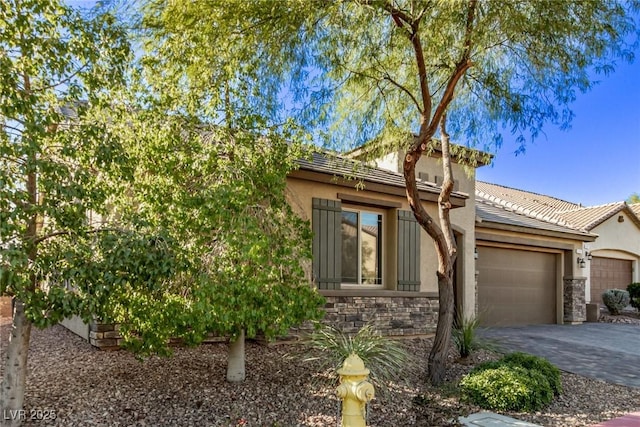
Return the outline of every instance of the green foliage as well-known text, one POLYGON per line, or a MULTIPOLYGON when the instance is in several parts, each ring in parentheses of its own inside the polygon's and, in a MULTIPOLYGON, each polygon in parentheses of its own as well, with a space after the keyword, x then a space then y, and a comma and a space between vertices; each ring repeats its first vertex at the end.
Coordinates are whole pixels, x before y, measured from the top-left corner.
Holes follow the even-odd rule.
POLYGON ((484 348, 492 348, 491 344, 483 340, 477 335, 477 331, 480 326, 480 320, 478 316, 465 317, 461 314, 459 314, 455 322, 452 332, 453 341, 460 355, 460 357, 465 358, 469 356, 476 350, 484 348))
POLYGON ((27 304, 27 319, 42 327, 54 323, 69 314, 84 314, 88 295, 57 279, 59 267, 67 268, 70 275, 81 275, 96 266, 89 261, 92 248, 88 241, 101 238, 102 223, 92 220, 88 212, 98 217, 105 212, 110 199, 117 197, 131 174, 131 163, 122 142, 112 134, 102 112, 110 105, 112 89, 125 83, 125 71, 130 53, 127 37, 112 15, 98 12, 88 19, 58 1, 23 2, 2 0, 1 4, 3 29, 0 35, 0 126, 0 278, 0 293, 14 296, 27 304))
POLYGON ((562 388, 560 372, 558 368, 545 359, 537 356, 519 352, 515 352, 504 356, 501 360, 502 363, 509 365, 522 367, 526 369, 538 371, 547 379, 555 395, 558 395, 562 393, 562 388))
POLYGON ((568 128, 572 115, 569 106, 579 92, 585 92, 594 85, 589 76, 591 71, 606 75, 613 71, 617 59, 632 61, 637 25, 634 3, 602 1, 584 2, 447 2, 416 4, 407 0, 366 2, 339 1, 327 2, 217 0, 186 5, 160 0, 151 0, 145 6, 145 26, 156 34, 155 52, 188 59, 182 67, 201 78, 189 82, 199 88, 212 84, 222 88, 219 78, 230 72, 235 74, 237 83, 230 85, 232 102, 244 108, 263 87, 260 104, 267 112, 279 113, 277 97, 285 90, 293 108, 287 112, 315 129, 328 143, 344 148, 370 142, 375 148, 405 146, 424 121, 430 126, 437 107, 445 97, 447 85, 467 56, 474 63, 458 82, 448 118, 452 139, 481 147, 488 143, 500 143, 503 124, 524 144, 526 135, 537 136, 546 123, 568 128), (424 59, 424 70, 419 69, 412 40, 421 40, 421 55, 424 59), (217 56, 208 54, 211 46, 219 47, 217 56), (250 98, 235 95, 242 89, 250 98), (466 22, 471 12, 474 20, 466 22))
POLYGON ((640 203, 640 193, 632 193, 628 198, 626 201, 627 204, 633 204, 640 203))
POLYGON ((486 409, 529 411, 537 410, 550 403, 554 396, 562 393, 560 371, 545 359, 524 353, 511 353, 498 361, 481 363, 462 379, 460 386, 464 397, 486 409))
POLYGON ((602 293, 602 299, 610 314, 614 315, 618 315, 629 305, 630 301, 630 294, 626 290, 616 289, 609 289, 602 293))
POLYGON ((355 335, 346 333, 335 327, 322 325, 308 337, 305 343, 309 348, 321 351, 321 356, 312 358, 309 360, 319 360, 321 369, 331 369, 332 378, 337 378, 335 372, 349 355, 353 353, 359 356, 370 371, 370 377, 377 390, 386 392, 391 382, 401 382, 403 377, 402 373, 416 363, 401 344, 397 341, 380 335, 371 324, 365 324, 355 335))
POLYGON ((305 153, 300 142, 305 136, 287 121, 269 127, 259 114, 230 105, 224 126, 216 126, 225 98, 213 96, 224 84, 190 95, 192 88, 173 81, 199 74, 180 75, 181 63, 173 74, 160 73, 150 56, 132 64, 128 37, 112 15, 97 10, 88 18, 54 0, 34 2, 1 2, 5 30, 0 35, 0 86, 0 236, 0 291, 26 302, 28 319, 39 327, 50 325, 71 314, 121 323, 126 345, 141 353, 166 353, 169 336, 184 336, 188 342, 197 343, 210 331, 232 335, 245 328, 249 337, 261 332, 271 337, 308 318, 320 318, 323 298, 309 286, 304 271, 311 255, 311 228, 293 212, 285 197, 286 175, 305 153))
POLYGON ((640 311, 640 282, 634 282, 636 283, 632 283, 627 286, 627 290, 629 294, 630 300, 630 304, 635 308, 640 311))
POLYGON ((540 371, 527 369, 522 367, 505 364, 496 367, 477 371, 469 374, 461 380, 460 385, 464 398, 486 409, 508 411, 524 411, 529 412, 538 410, 550 403, 553 398, 553 391, 548 381, 540 371))

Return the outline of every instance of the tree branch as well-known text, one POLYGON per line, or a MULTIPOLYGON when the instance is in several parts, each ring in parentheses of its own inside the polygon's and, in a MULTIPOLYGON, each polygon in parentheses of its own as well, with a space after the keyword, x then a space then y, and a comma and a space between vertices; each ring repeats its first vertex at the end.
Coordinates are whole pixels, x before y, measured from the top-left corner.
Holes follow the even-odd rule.
MULTIPOLYGON (((36 245, 44 241, 54 237, 65 235, 71 236, 75 234, 81 234, 68 230, 62 230, 49 233, 33 240, 33 244, 36 245)), ((118 232, 122 232, 122 229, 114 228, 101 228, 99 229, 95 229, 84 231, 83 234, 96 234, 102 232, 109 232, 113 231, 118 232)))
MULTIPOLYGON (((444 178, 439 197, 439 212, 440 224, 444 230, 452 230, 450 215, 450 210, 452 206, 450 202, 450 198, 454 188, 454 182, 452 174, 452 170, 450 150, 450 137, 446 130, 446 113, 444 113, 440 121, 441 148, 444 178)), ((448 249, 447 253, 450 257, 455 255, 457 251, 456 244, 454 238, 453 233, 445 233, 444 236, 448 249)), ((454 265, 452 260, 451 265, 454 265)))
POLYGON ((418 101, 412 93, 404 86, 396 81, 387 73, 386 73, 383 79, 389 82, 408 95, 416 106, 418 110, 421 115, 423 114, 423 110, 418 101))
MULTIPOLYGON (((460 59, 457 63, 454 71, 447 83, 445 90, 428 127, 426 129, 424 133, 427 137, 433 135, 454 96, 455 89, 460 79, 473 64, 470 59, 472 47, 472 42, 473 22, 475 18, 476 0, 470 0, 465 32, 464 41, 464 48, 460 59)), ((414 149, 420 154, 426 149, 425 140, 418 141, 418 145, 414 149)), ((421 136, 424 134, 421 131, 421 136)))

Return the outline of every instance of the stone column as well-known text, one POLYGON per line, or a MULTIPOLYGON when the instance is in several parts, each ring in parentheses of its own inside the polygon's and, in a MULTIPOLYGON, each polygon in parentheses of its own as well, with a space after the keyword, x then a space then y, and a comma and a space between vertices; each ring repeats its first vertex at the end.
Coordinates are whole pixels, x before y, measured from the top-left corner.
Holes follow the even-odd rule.
POLYGON ((119 324, 105 324, 95 320, 89 324, 89 340, 90 344, 102 350, 115 350, 119 349, 122 342, 122 339, 119 332, 119 324))
POLYGON ((563 292, 564 302, 563 319, 564 323, 573 324, 582 324, 586 319, 586 301, 585 297, 586 287, 586 277, 576 276, 565 276, 563 279, 563 292))

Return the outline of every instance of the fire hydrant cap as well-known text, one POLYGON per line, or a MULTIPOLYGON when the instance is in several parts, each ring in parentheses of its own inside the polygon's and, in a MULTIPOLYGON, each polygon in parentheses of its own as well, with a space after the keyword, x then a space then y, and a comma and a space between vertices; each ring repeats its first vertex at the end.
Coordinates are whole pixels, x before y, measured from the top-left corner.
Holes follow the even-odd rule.
POLYGON ((365 367, 364 363, 360 357, 353 353, 344 361, 342 368, 338 369, 337 372, 340 375, 351 376, 368 375, 371 371, 365 367))

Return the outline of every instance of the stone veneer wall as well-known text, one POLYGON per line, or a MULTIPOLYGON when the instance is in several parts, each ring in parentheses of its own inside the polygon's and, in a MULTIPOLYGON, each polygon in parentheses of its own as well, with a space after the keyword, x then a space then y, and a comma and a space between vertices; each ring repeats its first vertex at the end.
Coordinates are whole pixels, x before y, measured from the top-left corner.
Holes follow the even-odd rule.
POLYGON ((586 277, 574 277, 568 276, 563 279, 563 285, 564 309, 563 322, 572 324, 586 322, 586 297, 585 293, 586 285, 586 277))
POLYGON ((100 323, 97 321, 93 321, 89 326, 89 340, 90 344, 103 350, 114 350, 119 349, 122 342, 122 339, 119 332, 119 324, 108 324, 100 323))
MULTIPOLYGON (((322 291, 327 301, 325 307, 326 314, 322 322, 334 326, 347 333, 356 333, 361 327, 370 322, 374 325, 375 329, 383 335, 392 337, 425 335, 434 333, 437 325, 439 303, 437 294, 410 292, 376 291, 367 296, 359 295, 360 291, 322 291)), ((117 324, 104 324, 94 321, 89 326, 89 342, 94 346, 104 350, 114 350, 119 348, 122 341, 117 324)), ((299 334, 312 331, 312 324, 306 324, 298 328, 292 329, 292 334, 299 334)), ((212 341, 221 341, 219 337, 212 341)))
MULTIPOLYGON (((430 334, 435 332, 438 316, 438 299, 437 294, 410 292, 377 291, 367 295, 359 295, 362 291, 321 291, 326 299, 324 323, 338 328, 347 333, 354 333, 367 323, 371 322, 377 331, 386 336, 412 336, 430 334)), ((306 332, 310 330, 308 325, 291 332, 306 332)))

